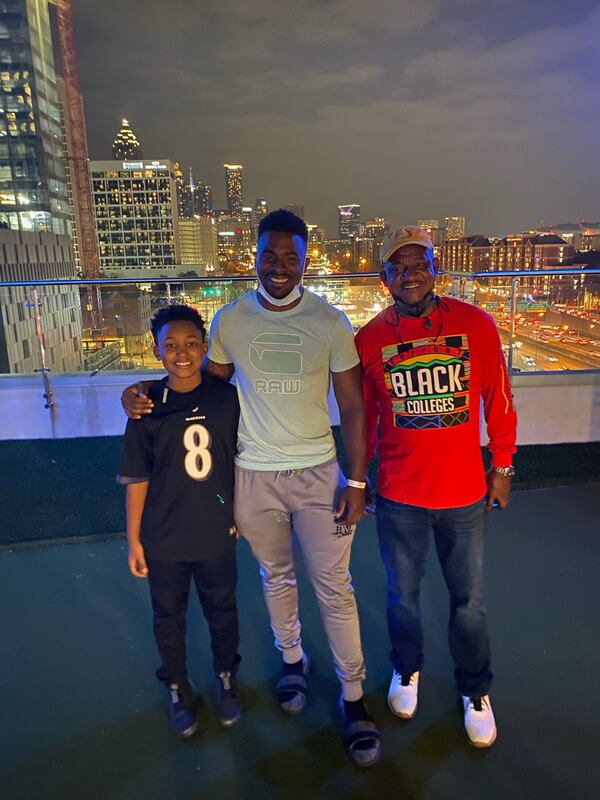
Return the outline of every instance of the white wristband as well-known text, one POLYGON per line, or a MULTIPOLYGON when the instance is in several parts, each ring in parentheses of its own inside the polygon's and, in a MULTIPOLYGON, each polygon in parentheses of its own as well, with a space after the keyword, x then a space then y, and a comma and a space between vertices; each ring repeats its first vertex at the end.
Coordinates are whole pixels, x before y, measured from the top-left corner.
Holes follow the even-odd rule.
POLYGON ((347 479, 347 485, 353 488, 360 489, 365 489, 366 487, 366 482, 362 481, 357 481, 349 479, 347 479))

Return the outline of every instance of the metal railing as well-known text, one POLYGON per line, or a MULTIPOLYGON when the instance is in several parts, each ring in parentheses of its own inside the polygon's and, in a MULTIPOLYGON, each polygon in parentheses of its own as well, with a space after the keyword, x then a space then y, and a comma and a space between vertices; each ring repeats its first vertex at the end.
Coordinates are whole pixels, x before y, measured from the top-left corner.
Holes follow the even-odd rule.
MULTIPOLYGON (((0 373, 41 373, 45 406, 52 409, 54 398, 50 376, 60 372, 84 372, 91 376, 110 369, 156 369, 156 362, 147 363, 151 352, 149 324, 152 313, 163 304, 181 301, 193 303, 208 320, 223 305, 255 285, 255 274, 224 277, 170 277, 19 281, 0 281, 0 299, 3 310, 0 319, 0 373), (98 325, 98 308, 92 309, 96 296, 105 315, 98 325)), ((600 269, 558 269, 481 272, 440 272, 437 290, 487 309, 498 325, 510 373, 579 370, 600 370, 600 269)), ((384 291, 377 272, 305 275, 305 284, 347 313, 356 330, 390 302, 384 291)))

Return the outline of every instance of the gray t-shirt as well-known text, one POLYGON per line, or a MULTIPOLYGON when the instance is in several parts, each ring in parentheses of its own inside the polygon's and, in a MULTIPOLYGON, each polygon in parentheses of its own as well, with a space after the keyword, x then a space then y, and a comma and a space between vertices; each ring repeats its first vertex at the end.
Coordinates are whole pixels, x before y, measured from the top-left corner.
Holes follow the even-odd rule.
POLYGON ((351 325, 345 314, 306 289, 299 304, 291 310, 275 312, 263 309, 254 289, 232 302, 221 308, 212 321, 208 356, 214 363, 234 363, 241 413, 238 434, 238 452, 236 463, 241 467, 256 470, 298 469, 319 465, 335 457, 335 446, 331 432, 327 401, 331 373, 349 370, 359 363, 351 325))

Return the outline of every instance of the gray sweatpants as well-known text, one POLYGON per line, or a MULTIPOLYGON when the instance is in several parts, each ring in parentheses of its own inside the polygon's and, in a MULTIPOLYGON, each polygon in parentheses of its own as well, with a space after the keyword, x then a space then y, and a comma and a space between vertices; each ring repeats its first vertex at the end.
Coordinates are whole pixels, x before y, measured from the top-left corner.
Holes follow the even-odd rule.
POLYGON ((258 471, 236 468, 235 481, 235 519, 239 530, 249 543, 259 563, 265 597, 277 648, 281 650, 285 662, 294 663, 302 658, 301 627, 299 618, 297 584, 292 547, 292 530, 302 551, 305 565, 319 604, 322 618, 345 700, 355 700, 362 696, 361 684, 365 673, 356 603, 349 570, 351 548, 355 527, 337 523, 334 519, 337 497, 345 482, 337 461, 311 468, 279 471, 258 471))

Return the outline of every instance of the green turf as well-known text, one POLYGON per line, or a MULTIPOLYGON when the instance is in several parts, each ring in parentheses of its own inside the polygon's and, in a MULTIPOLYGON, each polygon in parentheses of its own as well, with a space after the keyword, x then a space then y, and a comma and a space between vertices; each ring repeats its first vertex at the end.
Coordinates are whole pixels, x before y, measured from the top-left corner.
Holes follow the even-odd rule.
MULTIPOLYGON (((124 490, 115 480, 121 445, 121 437, 98 437, 73 439, 0 441, 0 471, 6 477, 0 487, 0 505, 4 522, 0 529, 0 547, 21 542, 52 540, 64 537, 67 531, 76 537, 98 536, 125 531, 124 490)), ((515 461, 518 470, 514 488, 532 488, 559 484, 580 483, 600 480, 600 443, 528 446, 520 448, 515 461)), ((336 440, 340 444, 339 429, 334 429, 336 440)), ((341 461, 345 460, 340 446, 341 461)), ((374 477, 374 464, 370 473, 374 477)))

